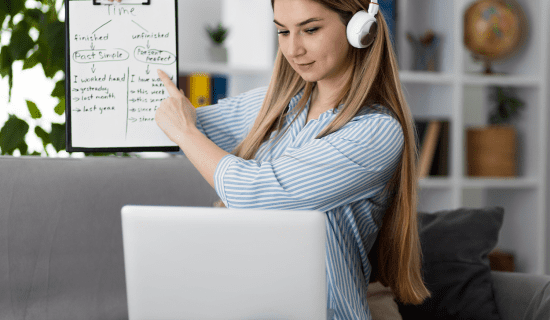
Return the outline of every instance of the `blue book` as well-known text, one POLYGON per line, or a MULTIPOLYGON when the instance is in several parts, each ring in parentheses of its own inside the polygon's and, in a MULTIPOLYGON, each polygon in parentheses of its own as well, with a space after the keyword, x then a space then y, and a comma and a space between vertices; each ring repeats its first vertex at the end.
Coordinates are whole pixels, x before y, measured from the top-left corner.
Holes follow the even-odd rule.
POLYGON ((396 27, 397 13, 397 3, 396 5, 397 0, 378 0, 379 8, 383 15, 386 20, 388 26, 394 49, 396 51, 396 41, 397 31, 396 27))
POLYGON ((219 100, 227 97, 227 77, 223 75, 219 74, 212 74, 211 77, 211 104, 217 104, 219 100))

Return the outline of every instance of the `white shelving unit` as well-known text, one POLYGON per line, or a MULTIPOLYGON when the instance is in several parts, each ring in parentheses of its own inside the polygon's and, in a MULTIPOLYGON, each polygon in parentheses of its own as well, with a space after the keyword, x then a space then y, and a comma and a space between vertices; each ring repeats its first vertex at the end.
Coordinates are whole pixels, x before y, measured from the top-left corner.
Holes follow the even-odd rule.
POLYGON ((473 61, 470 53, 463 44, 463 16, 465 11, 475 0, 400 0, 398 10, 399 14, 397 35, 399 60, 402 71, 400 75, 407 100, 415 117, 427 117, 446 118, 450 120, 450 176, 443 178, 427 178, 420 181, 420 197, 419 210, 429 212, 464 207, 502 206, 505 210, 504 220, 497 247, 515 253, 517 271, 550 275, 549 235, 550 231, 548 213, 548 180, 547 162, 549 158, 548 141, 549 70, 547 59, 550 55, 549 40, 549 26, 546 17, 550 10, 549 0, 518 0, 530 22, 529 36, 522 49, 512 58, 504 62, 493 64, 493 71, 505 74, 487 76, 482 74, 483 64, 473 61), (493 85, 514 87, 518 96, 526 103, 526 107, 516 125, 519 141, 518 178, 487 179, 467 177, 466 128, 485 125, 488 112, 488 87, 493 85), (442 36, 439 72, 423 72, 411 71, 413 53, 405 35, 410 31, 417 37, 429 29, 442 36))
MULTIPOLYGON (((514 57, 505 62, 493 64, 493 70, 506 75, 482 76, 483 65, 473 61, 469 52, 463 44, 463 16, 465 9, 475 0, 399 0, 398 4, 397 39, 401 79, 407 100, 415 117, 447 118, 450 122, 450 175, 442 178, 426 178, 421 181, 419 210, 429 212, 464 207, 502 206, 505 210, 504 223, 500 233, 498 247, 515 253, 517 271, 550 275, 550 221, 547 217, 549 172, 546 168, 550 153, 548 146, 549 126, 548 106, 550 101, 549 85, 550 71, 547 59, 550 55, 549 39, 550 29, 546 17, 550 12, 550 0, 518 0, 530 22, 530 34, 522 50, 514 57), (484 125, 487 117, 487 88, 492 85, 511 86, 516 88, 516 92, 527 104, 517 125, 520 142, 518 178, 510 179, 484 179, 467 177, 467 170, 465 140, 467 127, 484 125), (409 31, 417 36, 423 34, 429 28, 442 35, 440 65, 440 73, 411 71, 411 48, 405 35, 409 31)), ((259 67, 256 63, 251 67, 212 63, 208 61, 209 40, 204 29, 205 24, 216 25, 221 21, 241 21, 247 24, 247 19, 259 19, 245 14, 235 18, 228 13, 239 15, 238 10, 232 10, 232 5, 241 6, 248 1, 257 5, 258 0, 179 0, 180 59, 180 74, 194 72, 222 73, 229 76, 229 95, 233 96, 251 89, 269 84, 273 65, 269 63, 259 67)), ((272 41, 272 62, 275 58, 277 38, 269 1, 264 1, 269 10, 262 11, 270 26, 253 29, 255 24, 250 21, 250 33, 245 43, 229 43, 244 48, 264 47, 272 41)))

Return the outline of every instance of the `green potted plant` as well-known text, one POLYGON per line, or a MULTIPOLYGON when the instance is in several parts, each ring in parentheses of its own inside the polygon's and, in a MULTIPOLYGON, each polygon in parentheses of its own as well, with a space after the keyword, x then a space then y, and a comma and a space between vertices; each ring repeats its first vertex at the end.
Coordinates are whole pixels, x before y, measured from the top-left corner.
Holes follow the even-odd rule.
POLYGON ((211 39, 213 44, 210 48, 210 56, 212 61, 217 62, 227 62, 227 49, 223 45, 223 43, 227 37, 229 32, 228 28, 223 27, 221 23, 219 23, 217 28, 213 28, 207 25, 206 30, 210 39, 211 39))
POLYGON ((524 107, 525 103, 514 95, 512 88, 504 88, 497 86, 490 88, 489 100, 493 104, 488 116, 488 126, 480 128, 468 128, 467 136, 468 175, 473 176, 496 177, 513 177, 517 175, 517 137, 516 130, 512 123, 519 116, 520 112, 524 107))

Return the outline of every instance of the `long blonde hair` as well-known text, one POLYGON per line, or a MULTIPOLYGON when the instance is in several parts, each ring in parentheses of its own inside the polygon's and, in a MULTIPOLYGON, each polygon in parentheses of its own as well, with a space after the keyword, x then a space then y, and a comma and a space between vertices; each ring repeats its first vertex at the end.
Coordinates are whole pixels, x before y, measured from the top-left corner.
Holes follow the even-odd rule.
MULTIPOLYGON (((384 216, 378 238, 369 255, 373 269, 371 277, 390 287, 398 300, 407 304, 418 304, 431 295, 422 281, 421 266, 421 252, 417 221, 417 172, 416 168, 417 154, 412 116, 403 94, 398 72, 398 66, 385 19, 379 10, 376 17, 378 25, 378 35, 372 45, 365 49, 350 48, 348 57, 354 67, 352 75, 346 84, 333 108, 337 108, 341 102, 346 105, 335 119, 320 132, 315 139, 319 139, 340 129, 356 116, 363 106, 378 103, 390 109, 399 121, 404 131, 404 146, 401 163, 387 186, 392 189, 394 194, 389 207, 384 216)), ((299 114, 305 107, 314 87, 315 83, 305 81, 289 64, 279 48, 267 94, 257 117, 247 136, 231 153, 246 160, 254 159, 255 155, 262 143, 270 138, 272 132, 279 132, 277 140, 285 134, 280 134, 284 118, 288 115, 286 108, 294 96, 304 89, 304 93, 293 111, 299 114)), ((369 0, 312 0, 338 13, 342 22, 346 27, 353 14, 361 10, 368 11, 369 0)), ((213 206, 225 207, 220 199, 213 206)), ((272 8, 275 0, 271 0, 272 8)))

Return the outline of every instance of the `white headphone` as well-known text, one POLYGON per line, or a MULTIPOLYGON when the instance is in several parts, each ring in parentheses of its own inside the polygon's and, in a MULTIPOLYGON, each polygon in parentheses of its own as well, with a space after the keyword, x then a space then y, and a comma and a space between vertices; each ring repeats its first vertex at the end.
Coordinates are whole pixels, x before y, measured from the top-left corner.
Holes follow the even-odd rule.
POLYGON ((347 28, 347 39, 351 45, 357 48, 365 48, 371 45, 376 37, 378 28, 375 16, 378 12, 379 8, 377 0, 372 0, 369 5, 368 12, 362 10, 357 12, 348 23, 347 28))

